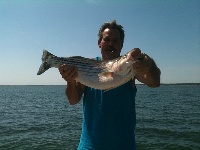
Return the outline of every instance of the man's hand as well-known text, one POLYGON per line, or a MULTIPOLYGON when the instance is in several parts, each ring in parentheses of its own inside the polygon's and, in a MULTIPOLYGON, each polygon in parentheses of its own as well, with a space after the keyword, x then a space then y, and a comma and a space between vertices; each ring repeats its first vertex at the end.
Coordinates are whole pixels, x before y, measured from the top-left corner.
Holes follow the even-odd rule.
POLYGON ((69 66, 65 64, 63 65, 59 68, 59 71, 62 77, 65 81, 70 82, 75 81, 76 77, 78 76, 78 72, 77 68, 73 66, 69 66))
POLYGON ((136 79, 141 82, 146 84, 147 85, 152 87, 156 87, 160 85, 160 70, 156 65, 153 59, 148 56, 147 54, 143 53, 140 52, 142 51, 138 48, 134 48, 134 50, 131 55, 132 55, 133 59, 137 60, 136 61, 133 65, 133 69, 135 70, 136 74, 136 79))
POLYGON ((66 94, 66 95, 68 98, 70 104, 73 105, 79 102, 80 101, 84 91, 85 86, 75 80, 78 76, 78 71, 76 67, 74 66, 70 66, 65 64, 63 65, 59 68, 59 71, 62 77, 65 81, 67 81, 66 94))
POLYGON ((131 54, 133 59, 137 61, 133 64, 133 66, 134 70, 138 73, 144 73, 150 69, 152 64, 152 59, 146 54, 140 52, 142 51, 138 48, 134 48, 132 54, 131 54))

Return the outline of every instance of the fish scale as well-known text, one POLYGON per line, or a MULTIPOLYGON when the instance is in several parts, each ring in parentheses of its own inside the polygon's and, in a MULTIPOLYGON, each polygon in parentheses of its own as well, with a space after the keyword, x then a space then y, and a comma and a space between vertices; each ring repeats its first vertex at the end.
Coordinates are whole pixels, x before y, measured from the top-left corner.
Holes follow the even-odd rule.
MULTIPOLYGON (((67 61, 66 58, 63 57, 59 58, 55 56, 56 57, 52 57, 54 60, 55 58, 56 63, 58 63, 59 65, 59 63, 63 64, 67 63, 68 65, 72 65, 77 67, 79 71, 81 71, 87 73, 100 73, 102 69, 97 65, 91 64, 90 62, 86 62, 90 60, 85 61, 73 58, 69 58, 67 61)), ((87 58, 85 58, 81 57, 79 58, 85 59, 87 58)), ((75 57, 79 57, 79 56, 73 56, 75 57)), ((97 62, 96 64, 98 64, 97 62)))

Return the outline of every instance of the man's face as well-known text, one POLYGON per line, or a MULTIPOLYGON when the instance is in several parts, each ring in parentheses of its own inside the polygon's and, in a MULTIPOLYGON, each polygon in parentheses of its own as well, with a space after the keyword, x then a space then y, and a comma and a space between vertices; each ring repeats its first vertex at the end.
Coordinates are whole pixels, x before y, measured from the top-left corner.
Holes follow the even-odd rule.
POLYGON ((102 38, 103 39, 99 39, 98 42, 99 48, 101 48, 102 59, 105 60, 109 60, 114 59, 120 56, 121 51, 122 47, 122 43, 120 38, 120 34, 118 30, 116 29, 109 29, 107 28, 103 31, 102 38))

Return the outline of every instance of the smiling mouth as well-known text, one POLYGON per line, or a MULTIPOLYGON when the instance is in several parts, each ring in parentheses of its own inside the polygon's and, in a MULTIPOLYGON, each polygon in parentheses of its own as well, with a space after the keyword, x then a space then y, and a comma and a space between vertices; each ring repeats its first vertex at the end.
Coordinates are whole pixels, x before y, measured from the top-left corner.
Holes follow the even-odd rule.
POLYGON ((115 51, 113 50, 106 50, 112 53, 115 51))

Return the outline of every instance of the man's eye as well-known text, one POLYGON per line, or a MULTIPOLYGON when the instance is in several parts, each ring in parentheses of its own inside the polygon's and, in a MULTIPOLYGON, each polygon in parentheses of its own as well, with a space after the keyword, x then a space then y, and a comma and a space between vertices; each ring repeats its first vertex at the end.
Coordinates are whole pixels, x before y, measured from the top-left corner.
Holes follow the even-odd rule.
POLYGON ((114 43, 118 43, 118 40, 113 40, 114 43))
POLYGON ((104 42, 108 42, 110 40, 106 38, 102 40, 106 41, 104 42))

